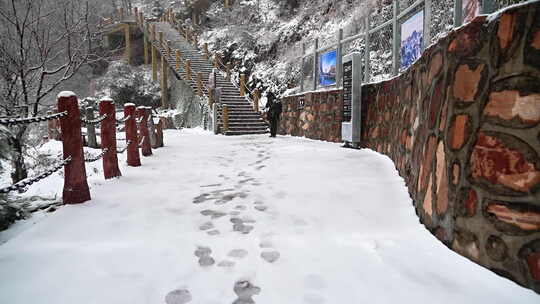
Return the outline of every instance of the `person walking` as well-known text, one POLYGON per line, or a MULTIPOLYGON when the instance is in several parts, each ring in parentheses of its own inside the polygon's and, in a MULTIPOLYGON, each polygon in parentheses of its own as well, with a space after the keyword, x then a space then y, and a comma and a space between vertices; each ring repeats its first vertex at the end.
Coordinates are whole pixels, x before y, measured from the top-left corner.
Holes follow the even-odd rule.
POLYGON ((282 105, 280 100, 276 99, 275 95, 271 92, 267 92, 267 102, 265 107, 268 109, 267 116, 270 123, 270 133, 271 133, 270 137, 276 137, 277 132, 281 113, 282 113, 282 105))

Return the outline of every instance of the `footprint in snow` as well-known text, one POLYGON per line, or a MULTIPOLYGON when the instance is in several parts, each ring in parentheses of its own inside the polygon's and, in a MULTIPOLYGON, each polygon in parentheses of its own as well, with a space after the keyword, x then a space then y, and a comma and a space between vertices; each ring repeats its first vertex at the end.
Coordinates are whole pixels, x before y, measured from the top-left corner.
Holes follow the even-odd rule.
POLYGON ((165 299, 165 303, 168 304, 184 304, 189 302, 193 299, 190 293, 187 289, 178 289, 170 292, 166 295, 165 299))
POLYGON ((243 249, 232 249, 228 254, 229 257, 239 258, 243 258, 248 255, 248 251, 243 249))
POLYGON ((266 251, 261 253, 261 258, 268 262, 269 263, 273 263, 279 259, 280 257, 280 253, 277 251, 266 251))
POLYGON ((254 285, 248 281, 243 280, 241 281, 237 281, 234 286, 233 290, 237 294, 238 298, 232 303, 235 304, 254 304, 255 302, 252 297, 259 294, 261 290, 262 289, 254 285))

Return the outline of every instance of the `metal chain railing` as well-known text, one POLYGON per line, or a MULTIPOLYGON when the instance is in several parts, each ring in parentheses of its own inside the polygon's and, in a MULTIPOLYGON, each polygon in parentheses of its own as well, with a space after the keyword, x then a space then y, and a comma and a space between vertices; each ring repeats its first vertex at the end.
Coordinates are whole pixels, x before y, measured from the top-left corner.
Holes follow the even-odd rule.
POLYGON ((89 120, 82 118, 81 119, 82 122, 87 125, 94 125, 100 123, 105 120, 108 116, 109 115, 105 114, 104 115, 95 119, 89 120))
POLYGON ((90 163, 100 160, 108 151, 108 148, 104 148, 101 153, 95 157, 85 158, 85 162, 90 163))
POLYGON ((130 144, 131 146, 132 141, 130 140, 128 141, 127 141, 126 145, 123 149, 119 150, 117 150, 117 154, 121 154, 125 152, 128 148, 130 144))
POLYGON ((116 119, 116 122, 119 123, 124 123, 131 118, 131 115, 128 116, 122 119, 116 119))
POLYGON ((57 119, 63 117, 67 115, 67 112, 60 112, 62 113, 57 113, 45 116, 41 116, 25 118, 1 118, 0 121, 0 125, 4 125, 9 126, 13 125, 28 124, 32 123, 41 122, 57 119))
POLYGON ((70 156, 56 165, 52 168, 39 175, 35 177, 23 180, 8 187, 2 188, 0 189, 0 193, 4 194, 7 193, 14 191, 22 190, 28 186, 45 178, 60 170, 60 169, 66 165, 72 160, 71 156, 70 156))

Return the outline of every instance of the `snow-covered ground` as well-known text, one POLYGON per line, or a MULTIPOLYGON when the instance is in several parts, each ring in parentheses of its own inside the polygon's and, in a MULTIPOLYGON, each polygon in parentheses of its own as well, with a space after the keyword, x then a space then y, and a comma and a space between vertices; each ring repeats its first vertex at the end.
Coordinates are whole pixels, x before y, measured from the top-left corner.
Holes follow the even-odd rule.
POLYGON ((372 151, 342 149, 339 145, 290 137, 269 138, 262 136, 224 137, 197 130, 168 131, 165 135, 166 147, 155 151, 154 156, 142 159, 144 165, 139 168, 122 167, 123 177, 108 181, 91 178, 91 189, 93 200, 81 205, 69 206, 18 223, 0 235, 0 303, 111 303, 188 303, 223 304, 242 299, 234 303, 250 303, 250 294, 257 304, 345 303, 539 303, 538 295, 475 264, 451 251, 438 241, 418 222, 404 183, 388 158, 372 151))

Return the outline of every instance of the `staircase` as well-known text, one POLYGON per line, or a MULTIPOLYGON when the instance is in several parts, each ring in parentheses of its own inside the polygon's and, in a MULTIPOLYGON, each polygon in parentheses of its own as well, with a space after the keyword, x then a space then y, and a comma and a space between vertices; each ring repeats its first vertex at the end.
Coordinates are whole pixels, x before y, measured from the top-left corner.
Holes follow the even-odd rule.
MULTIPOLYGON (((203 94, 208 97, 208 87, 209 74, 213 69, 213 65, 175 29, 168 22, 155 22, 156 33, 163 32, 164 37, 164 41, 170 41, 170 47, 172 51, 168 57, 165 47, 161 45, 159 41, 149 39, 154 47, 160 52, 162 58, 166 59, 169 66, 179 79, 181 79, 191 86, 194 91, 198 91, 196 74, 199 72, 203 74, 203 94), (191 61, 192 79, 188 78, 184 64, 181 64, 179 69, 176 69, 175 50, 181 50, 181 55, 182 63, 188 59, 191 61)), ((259 113, 254 111, 252 103, 245 97, 240 96, 240 91, 238 87, 228 80, 218 71, 216 77, 217 87, 221 87, 221 96, 220 105, 228 105, 229 113, 229 129, 223 134, 231 135, 263 134, 268 133, 268 126, 259 113)), ((223 125, 220 109, 218 116, 218 127, 223 131, 223 125)), ((148 38, 152 38, 150 34, 148 38)))

